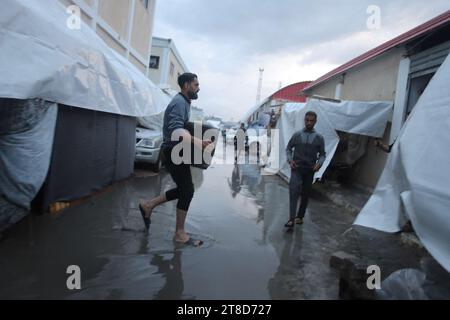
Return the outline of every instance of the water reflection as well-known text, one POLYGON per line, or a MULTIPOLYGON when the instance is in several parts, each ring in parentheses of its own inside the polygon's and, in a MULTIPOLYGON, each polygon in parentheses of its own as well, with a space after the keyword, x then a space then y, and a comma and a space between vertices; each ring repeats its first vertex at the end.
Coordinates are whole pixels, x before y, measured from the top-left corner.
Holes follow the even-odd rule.
POLYGON ((276 272, 273 277, 269 281, 268 286, 269 292, 272 298, 277 297, 283 299, 287 299, 292 298, 289 294, 289 289, 286 284, 287 284, 287 277, 292 271, 292 267, 290 263, 289 264, 292 250, 293 238, 293 231, 289 232, 286 232, 283 237, 284 245, 281 251, 281 253, 277 252, 279 254, 280 262, 279 266, 276 272))
POLYGON ((262 205, 264 201, 262 192, 261 192, 264 188, 262 184, 263 180, 261 175, 259 166, 250 164, 235 164, 232 171, 231 180, 229 177, 227 180, 232 193, 234 199, 239 192, 244 196, 255 199, 258 204, 262 205))
POLYGON ((155 294, 154 299, 162 300, 175 299, 182 299, 183 294, 184 290, 184 283, 182 273, 182 265, 181 261, 182 251, 180 250, 174 250, 173 252, 159 253, 155 253, 150 263, 158 268, 155 274, 161 274, 165 281, 164 286, 155 294))
POLYGON ((228 181, 229 186, 232 192, 232 197, 235 198, 237 194, 241 191, 241 186, 242 182, 241 180, 240 165, 236 164, 235 163, 232 173, 232 177, 227 179, 228 181))

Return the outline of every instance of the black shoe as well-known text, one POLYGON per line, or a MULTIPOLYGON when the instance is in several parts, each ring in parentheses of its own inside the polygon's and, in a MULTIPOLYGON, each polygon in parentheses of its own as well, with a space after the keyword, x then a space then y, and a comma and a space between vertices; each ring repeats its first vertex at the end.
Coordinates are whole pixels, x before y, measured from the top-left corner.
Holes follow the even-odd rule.
POLYGON ((284 226, 288 228, 293 228, 294 226, 294 220, 292 219, 290 219, 284 226))
POLYGON ((146 229, 148 230, 151 223, 150 218, 146 217, 145 215, 145 211, 143 207, 142 207, 140 203, 139 205, 139 209, 141 213, 146 229))

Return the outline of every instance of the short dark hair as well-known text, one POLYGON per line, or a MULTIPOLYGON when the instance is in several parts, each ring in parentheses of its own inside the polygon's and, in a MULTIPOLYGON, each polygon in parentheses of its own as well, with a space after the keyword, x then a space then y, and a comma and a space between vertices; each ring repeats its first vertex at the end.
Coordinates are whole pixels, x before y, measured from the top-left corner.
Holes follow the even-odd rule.
POLYGON ((193 80, 197 78, 197 75, 192 73, 184 73, 178 76, 178 84, 182 90, 184 84, 188 82, 189 83, 193 81, 193 80))
POLYGON ((317 114, 313 111, 308 111, 307 113, 306 111, 305 118, 309 116, 313 116, 315 119, 316 121, 317 119, 317 114))

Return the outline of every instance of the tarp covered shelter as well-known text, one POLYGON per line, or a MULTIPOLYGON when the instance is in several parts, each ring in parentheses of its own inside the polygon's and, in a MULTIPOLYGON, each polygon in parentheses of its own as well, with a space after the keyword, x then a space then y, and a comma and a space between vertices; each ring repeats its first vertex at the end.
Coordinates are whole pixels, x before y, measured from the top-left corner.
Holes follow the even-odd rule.
POLYGON ((269 173, 279 173, 286 178, 290 178, 290 167, 286 159, 285 149, 289 140, 295 132, 304 128, 304 117, 306 112, 311 110, 317 113, 318 117, 315 130, 324 136, 325 143, 326 159, 323 166, 315 175, 315 179, 320 179, 330 163, 336 150, 339 140, 336 130, 354 134, 378 137, 382 137, 392 113, 393 102, 377 101, 373 102, 357 101, 349 101, 333 102, 316 99, 311 99, 306 103, 287 103, 283 105, 281 116, 277 124, 278 134, 271 134, 271 152, 266 166, 265 171, 269 173))
MULTIPOLYGON (((276 130, 271 132, 271 151, 265 169, 265 173, 279 174, 286 179, 290 178, 291 169, 287 161, 285 149, 289 140, 295 132, 301 130, 304 126, 304 118, 305 114, 309 109, 305 103, 287 103, 282 108, 282 112, 277 124, 276 130)), ((332 125, 320 109, 316 109, 318 118, 315 130, 324 136, 325 144, 326 159, 324 164, 320 170, 315 174, 314 178, 321 178, 329 163, 336 149, 339 139, 332 125)))
POLYGON ((240 122, 245 123, 246 123, 251 116, 268 102, 271 100, 268 97, 261 102, 258 103, 248 110, 242 117, 240 121, 240 122))
POLYGON ((0 133, 0 171, 0 196, 18 207, 28 209, 32 200, 45 181, 40 198, 44 207, 54 201, 75 199, 130 175, 133 169, 136 118, 161 114, 166 106, 161 90, 125 58, 115 52, 83 21, 79 30, 69 28, 66 8, 58 1, 47 0, 41 1, 3 0, 0 16, 0 98, 9 98, 0 100, 0 110, 2 117, 9 114, 8 108, 17 108, 21 124, 25 124, 39 115, 38 105, 49 104, 45 114, 21 131, 8 130, 0 133))
POLYGON ((450 171, 448 167, 450 156, 449 150, 450 140, 450 55, 447 58, 433 77, 414 108, 402 129, 389 155, 385 168, 373 194, 356 219, 355 224, 372 228, 387 232, 399 232, 406 221, 410 220, 418 237, 430 253, 446 270, 450 272, 450 192, 448 187, 450 183, 450 171))
POLYGON ((22 99, 39 98, 44 100, 86 109, 135 117, 147 116, 161 112, 163 107, 153 102, 155 92, 160 91, 149 79, 126 59, 111 49, 84 21, 79 30, 68 28, 68 15, 64 6, 58 1, 49 0, 39 1, 15 0, 3 0, 0 15, 0 70, 3 74, 0 78, 0 97, 22 99))

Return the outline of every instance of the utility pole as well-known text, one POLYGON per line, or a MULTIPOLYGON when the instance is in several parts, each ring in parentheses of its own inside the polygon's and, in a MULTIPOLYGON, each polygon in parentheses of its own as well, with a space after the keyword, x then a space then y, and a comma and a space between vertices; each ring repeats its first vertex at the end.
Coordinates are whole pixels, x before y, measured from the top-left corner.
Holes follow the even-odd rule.
POLYGON ((264 68, 259 68, 259 78, 257 92, 256 100, 256 104, 258 104, 260 102, 261 98, 262 83, 263 77, 264 68))

